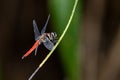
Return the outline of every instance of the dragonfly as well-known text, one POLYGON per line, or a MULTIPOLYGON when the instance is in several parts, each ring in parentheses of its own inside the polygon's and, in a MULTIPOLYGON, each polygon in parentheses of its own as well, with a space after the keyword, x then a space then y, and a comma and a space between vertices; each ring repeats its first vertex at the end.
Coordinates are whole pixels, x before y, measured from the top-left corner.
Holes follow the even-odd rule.
POLYGON ((49 14, 46 22, 44 26, 41 31, 42 32, 39 32, 36 21, 34 19, 33 21, 33 25, 35 38, 35 42, 33 46, 22 56, 22 60, 23 59, 29 55, 35 50, 35 54, 36 56, 37 52, 39 45, 43 43, 43 45, 49 50, 53 50, 51 49, 55 46, 54 45, 57 41, 57 36, 56 32, 46 33, 45 33, 48 22, 50 18, 50 14, 49 14))

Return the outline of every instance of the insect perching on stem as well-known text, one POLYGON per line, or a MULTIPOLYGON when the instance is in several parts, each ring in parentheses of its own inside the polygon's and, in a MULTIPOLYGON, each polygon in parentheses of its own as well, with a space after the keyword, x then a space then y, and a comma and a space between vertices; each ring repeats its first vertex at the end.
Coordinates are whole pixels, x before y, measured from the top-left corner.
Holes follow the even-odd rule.
MULTIPOLYGON (((23 55, 22 59, 23 59, 28 56, 28 55, 32 53, 32 50, 33 52, 35 49, 35 54, 36 56, 38 47, 42 42, 43 44, 48 50, 53 50, 51 49, 55 46, 54 45, 57 41, 57 34, 54 32, 49 33, 45 33, 46 29, 50 16, 50 14, 48 17, 45 25, 41 31, 41 34, 39 31, 36 23, 34 19, 33 21, 33 24, 35 36, 35 41, 36 41, 32 47, 33 48, 31 48, 23 55)), ((32 78, 39 69, 37 68, 35 72, 34 71, 34 75, 33 73, 32 75, 29 79, 29 80, 33 79, 32 78)))
MULTIPOLYGON (((67 24, 61 36, 60 37, 58 41, 56 40, 57 39, 57 34, 56 33, 49 33, 49 34, 47 34, 48 36, 45 37, 46 38, 45 41, 48 41, 46 43, 43 41, 43 43, 45 43, 44 45, 47 49, 51 50, 48 55, 45 57, 45 59, 39 64, 38 68, 33 73, 28 80, 31 80, 33 77, 44 64, 52 54, 53 52, 61 41, 62 40, 65 34, 66 33, 72 20, 73 16, 75 12, 76 7, 78 2, 78 0, 75 0, 74 6, 73 6, 72 12, 70 16, 70 17, 67 24), (46 44, 48 42, 48 43, 50 43, 50 45, 52 46, 52 49, 51 48, 50 46, 47 46, 47 44, 46 44), (52 37, 50 38, 50 36, 53 36, 53 41, 51 42, 52 37), (55 45, 53 43, 57 41, 57 43, 55 45), (49 40, 50 40, 50 41, 49 40)), ((47 21, 46 21, 45 27, 42 29, 41 33, 44 33, 49 19, 50 15, 48 17, 47 21)), ((35 46, 35 48, 33 47, 33 50, 30 50, 30 52, 28 52, 28 56, 36 48, 35 53, 36 54, 37 51, 38 45, 37 45, 37 47, 35 46)), ((36 32, 39 32, 39 30, 37 29, 37 27, 36 27, 36 29, 34 29, 34 32, 35 32, 35 30, 36 30, 36 32)), ((34 25, 34 20, 33 20, 33 26, 35 27, 34 25)), ((26 56, 23 56, 22 58, 26 57, 26 56)), ((36 40, 36 44, 38 44, 36 40)), ((35 36, 35 38, 37 37, 35 36)), ((37 24, 35 23, 35 24, 37 24)), ((36 25, 37 26, 37 25, 36 25)), ((36 33, 35 33, 36 34, 36 33)), ((39 33, 38 33, 39 34, 39 33)), ((27 54, 27 53, 26 53, 27 54)))
POLYGON ((34 49, 35 51, 35 55, 36 55, 38 47, 41 43, 43 43, 45 47, 49 50, 53 50, 51 49, 55 46, 54 45, 57 41, 57 34, 54 32, 49 33, 45 33, 46 28, 50 17, 50 15, 49 15, 45 25, 41 31, 41 34, 39 31, 36 23, 34 19, 33 22, 33 24, 35 36, 35 41, 36 41, 32 47, 33 48, 29 48, 31 49, 29 50, 23 55, 22 59, 23 59, 29 55, 34 49))

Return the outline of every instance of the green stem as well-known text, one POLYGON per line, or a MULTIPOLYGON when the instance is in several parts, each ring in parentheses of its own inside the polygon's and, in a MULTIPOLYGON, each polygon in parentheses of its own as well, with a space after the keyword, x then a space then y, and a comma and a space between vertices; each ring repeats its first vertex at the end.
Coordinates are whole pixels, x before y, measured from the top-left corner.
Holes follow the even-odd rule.
POLYGON ((75 0, 75 1, 72 11, 71 15, 67 24, 63 32, 58 41, 53 48, 45 58, 40 64, 33 74, 30 76, 29 80, 33 79, 32 78, 37 72, 45 63, 52 54, 53 52, 59 44, 63 38, 68 29, 71 22, 74 14, 75 12, 76 7, 78 2, 78 0, 75 0))

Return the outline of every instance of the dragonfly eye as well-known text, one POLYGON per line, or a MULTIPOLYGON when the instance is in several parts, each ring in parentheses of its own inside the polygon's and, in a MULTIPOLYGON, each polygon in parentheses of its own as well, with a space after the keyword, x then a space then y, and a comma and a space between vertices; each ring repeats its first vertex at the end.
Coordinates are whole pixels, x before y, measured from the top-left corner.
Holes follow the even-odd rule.
POLYGON ((49 39, 50 40, 54 43, 56 43, 58 39, 57 36, 58 35, 54 32, 50 32, 52 33, 48 33, 47 36, 49 39))
POLYGON ((53 38, 53 43, 55 44, 58 40, 56 32, 52 32, 51 35, 53 38))
POLYGON ((57 36, 56 32, 52 32, 51 34, 53 37, 54 38, 58 37, 57 36))

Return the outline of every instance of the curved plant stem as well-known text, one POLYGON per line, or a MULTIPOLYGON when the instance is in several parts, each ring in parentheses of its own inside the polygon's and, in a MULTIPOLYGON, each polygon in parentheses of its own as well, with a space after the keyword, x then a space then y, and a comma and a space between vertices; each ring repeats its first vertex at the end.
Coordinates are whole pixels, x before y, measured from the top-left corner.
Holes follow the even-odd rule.
POLYGON ((63 32, 58 41, 53 48, 45 58, 40 64, 38 67, 30 77, 29 80, 31 80, 33 77, 37 72, 45 63, 52 54, 53 52, 59 44, 63 38, 68 29, 71 22, 74 14, 75 12, 76 7, 78 2, 78 0, 75 0, 75 1, 72 11, 71 15, 67 24, 63 32))

